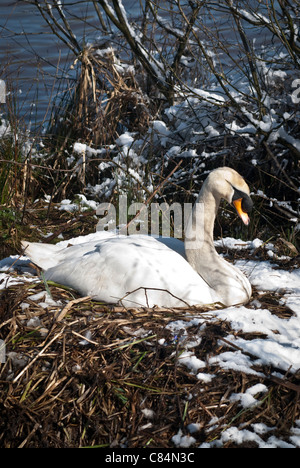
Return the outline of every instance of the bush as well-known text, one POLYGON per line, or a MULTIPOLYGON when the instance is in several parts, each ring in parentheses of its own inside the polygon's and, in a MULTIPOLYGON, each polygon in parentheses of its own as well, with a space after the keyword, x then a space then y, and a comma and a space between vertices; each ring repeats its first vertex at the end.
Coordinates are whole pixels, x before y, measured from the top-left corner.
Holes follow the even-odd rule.
POLYGON ((82 192, 100 200, 113 199, 122 193, 130 191, 132 199, 146 200, 154 196, 156 200, 194 200, 194 195, 200 188, 203 179, 211 169, 225 164, 234 167, 243 174, 251 185, 256 202, 255 233, 262 236, 285 235, 295 243, 299 227, 299 158, 300 154, 299 127, 299 47, 298 32, 299 2, 280 1, 276 7, 274 1, 234 2, 224 0, 215 4, 197 1, 168 0, 162 7, 149 0, 140 6, 140 14, 133 23, 120 0, 113 0, 110 5, 106 0, 92 3, 99 18, 97 33, 100 39, 92 44, 84 43, 73 33, 67 10, 57 0, 53 0, 51 9, 47 1, 34 3, 55 35, 67 45, 75 56, 77 75, 73 88, 67 87, 62 101, 55 103, 48 130, 51 140, 50 152, 44 160, 53 171, 48 173, 45 187, 56 199, 82 192), (167 180, 162 189, 156 190, 163 180, 167 180))

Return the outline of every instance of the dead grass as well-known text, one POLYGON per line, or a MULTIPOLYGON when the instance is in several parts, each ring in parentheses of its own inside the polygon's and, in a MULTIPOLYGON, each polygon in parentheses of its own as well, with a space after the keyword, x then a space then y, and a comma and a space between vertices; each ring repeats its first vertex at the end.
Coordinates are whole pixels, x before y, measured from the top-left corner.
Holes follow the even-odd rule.
MULTIPOLYGON (((127 128, 134 132, 144 133, 147 129, 153 112, 157 110, 143 92, 134 74, 130 71, 120 71, 119 60, 113 48, 102 50, 97 47, 87 47, 82 52, 80 60, 81 66, 74 88, 68 88, 65 92, 64 97, 53 110, 53 114, 49 125, 48 134, 54 135, 60 145, 57 149, 61 154, 70 141, 77 138, 95 146, 106 145, 114 142, 122 128, 127 128)), ((122 62, 124 68, 132 64, 132 59, 128 59, 128 63, 122 62)))
POLYGON ((21 253, 20 245, 22 238, 32 242, 58 242, 60 234, 69 238, 83 235, 87 232, 92 232, 96 230, 96 226, 99 220, 96 216, 93 210, 83 211, 79 204, 77 212, 68 212, 59 210, 60 205, 52 202, 48 203, 40 199, 33 202, 28 200, 26 209, 21 220, 22 206, 18 201, 13 208, 7 211, 12 215, 7 216, 4 224, 3 219, 4 207, 0 205, 0 259, 16 254, 17 252, 21 253))
MULTIPOLYGON (((30 295, 46 289, 43 283, 13 286, 2 292, 0 310, 0 338, 7 342, 8 359, 0 368, 0 447, 80 447, 84 446, 115 447, 173 447, 171 440, 181 427, 184 434, 188 434, 187 427, 188 423, 198 423, 201 429, 194 435, 197 445, 217 439, 225 429, 233 425, 243 425, 251 430, 251 424, 261 422, 276 428, 273 434, 283 439, 288 437, 295 420, 300 418, 299 397, 299 376, 287 375, 285 379, 274 379, 270 374, 271 369, 258 369, 266 377, 260 378, 208 364, 208 358, 232 348, 225 338, 232 332, 228 323, 212 321, 210 311, 206 309, 190 310, 127 309, 106 306, 86 298, 78 298, 74 292, 52 285, 50 291, 54 301, 61 300, 61 306, 43 308, 30 299, 30 295), (207 363, 207 367, 201 371, 216 375, 210 383, 204 383, 180 363, 180 356, 186 342, 197 337, 202 336, 202 343, 192 348, 196 356, 207 363), (257 407, 241 411, 237 404, 230 401, 230 394, 241 392, 258 382, 262 382, 269 388, 257 407), (195 314, 207 327, 191 326, 187 336, 174 335, 166 326, 170 322, 176 320, 188 321, 195 314), (142 409, 152 410, 152 417, 146 416, 142 409), (28 308, 22 310, 21 303, 29 304, 28 308), (38 324, 29 321, 38 318, 38 324), (219 418, 215 425, 212 418, 219 418)), ((272 311, 274 296, 266 294, 261 300, 272 311)), ((280 306, 277 301, 276 314, 280 313, 280 306)), ((282 315, 287 313, 282 306, 282 315)), ((232 448, 233 442, 226 445, 232 448)))

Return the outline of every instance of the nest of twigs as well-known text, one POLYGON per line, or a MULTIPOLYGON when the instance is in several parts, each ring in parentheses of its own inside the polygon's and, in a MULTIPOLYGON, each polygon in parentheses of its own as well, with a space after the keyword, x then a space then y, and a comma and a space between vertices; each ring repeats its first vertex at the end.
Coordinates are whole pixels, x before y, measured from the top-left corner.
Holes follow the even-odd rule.
MULTIPOLYGON (((300 417, 298 400, 300 388, 296 376, 289 376, 284 380, 273 378, 268 369, 263 369, 265 378, 208 365, 209 358, 232 348, 225 337, 233 332, 227 322, 216 321, 208 309, 126 309, 106 306, 86 298, 78 298, 73 292, 54 285, 49 287, 53 300, 61 305, 43 307, 30 299, 31 295, 44 291, 44 283, 35 284, 14 286, 2 292, 0 308, 0 338, 5 339, 7 359, 0 367, 0 447, 124 447, 128 448, 157 447, 174 447, 172 437, 180 431, 189 437, 188 423, 198 424, 198 432, 193 434, 195 447, 218 438, 224 430, 232 425, 244 425, 251 430, 251 423, 262 422, 275 428, 274 435, 288 438, 295 420, 300 417), (242 411, 236 402, 230 401, 231 392, 242 392, 259 381, 264 382, 269 390, 257 407, 242 411), (199 381, 194 373, 179 361, 186 344, 192 340, 195 344, 190 348, 198 358, 208 364, 202 372, 215 374, 211 382, 199 381), (177 320, 188 321, 195 315, 201 321, 176 334, 166 325, 177 320), (201 345, 196 339, 201 335, 201 345)), ((274 302, 274 295, 266 295, 265 300, 274 302)), ((233 447, 235 442, 230 441, 224 446, 233 447)))

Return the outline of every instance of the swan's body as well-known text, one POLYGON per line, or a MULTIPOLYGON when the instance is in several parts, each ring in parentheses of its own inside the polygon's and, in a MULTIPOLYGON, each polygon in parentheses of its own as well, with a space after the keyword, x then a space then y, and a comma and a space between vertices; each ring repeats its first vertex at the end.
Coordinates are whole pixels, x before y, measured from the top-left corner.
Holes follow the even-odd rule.
POLYGON ((251 287, 249 282, 241 272, 218 255, 213 245, 213 226, 220 199, 224 198, 230 203, 235 200, 240 203, 239 213, 245 223, 248 224, 247 208, 251 208, 248 186, 238 173, 228 168, 220 168, 210 173, 201 190, 185 233, 185 244, 176 239, 156 238, 144 235, 121 236, 110 232, 100 232, 75 241, 75 245, 68 247, 23 242, 23 246, 31 260, 45 270, 45 278, 73 288, 82 294, 109 303, 121 303, 126 306, 155 306, 174 307, 186 304, 193 305, 221 302, 226 306, 248 302, 251 295, 251 287))

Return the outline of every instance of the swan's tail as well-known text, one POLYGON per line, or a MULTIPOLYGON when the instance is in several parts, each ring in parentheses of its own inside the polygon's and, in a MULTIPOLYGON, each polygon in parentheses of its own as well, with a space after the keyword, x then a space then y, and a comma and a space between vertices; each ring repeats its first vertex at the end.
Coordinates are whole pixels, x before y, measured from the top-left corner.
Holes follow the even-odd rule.
POLYGON ((59 263, 58 259, 56 254, 61 250, 55 245, 40 243, 31 243, 26 241, 22 241, 22 246, 25 255, 29 257, 31 261, 42 269, 46 270, 55 266, 59 263))

